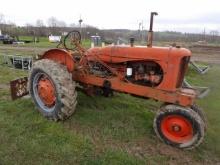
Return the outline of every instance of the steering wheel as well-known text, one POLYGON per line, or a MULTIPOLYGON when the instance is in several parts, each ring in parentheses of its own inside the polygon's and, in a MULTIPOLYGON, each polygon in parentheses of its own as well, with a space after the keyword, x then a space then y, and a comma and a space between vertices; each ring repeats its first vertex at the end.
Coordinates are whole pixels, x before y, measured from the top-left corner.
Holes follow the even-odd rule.
POLYGON ((80 44, 81 42, 81 35, 79 31, 74 30, 74 31, 69 32, 64 38, 64 45, 65 49, 70 50, 75 50, 77 46, 77 44, 80 44))

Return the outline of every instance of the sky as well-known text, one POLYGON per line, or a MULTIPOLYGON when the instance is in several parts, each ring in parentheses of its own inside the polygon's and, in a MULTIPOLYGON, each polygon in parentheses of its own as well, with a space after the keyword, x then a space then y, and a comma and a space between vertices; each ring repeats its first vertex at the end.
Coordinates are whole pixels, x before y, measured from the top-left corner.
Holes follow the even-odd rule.
POLYGON ((154 31, 163 31, 167 30, 174 31, 189 32, 202 33, 204 29, 208 32, 212 30, 220 30, 220 0, 162 0, 107 0, 109 1, 103 0, 0 0, 0 14, 4 15, 6 20, 10 20, 18 25, 35 24, 37 19, 42 19, 46 25, 49 17, 55 16, 59 21, 64 21, 68 24, 74 23, 77 24, 80 17, 80 15, 84 23, 103 29, 132 29, 134 30, 139 28, 139 23, 143 23, 143 28, 148 30, 149 26, 150 11, 156 11, 159 15, 155 18, 154 27, 154 31))

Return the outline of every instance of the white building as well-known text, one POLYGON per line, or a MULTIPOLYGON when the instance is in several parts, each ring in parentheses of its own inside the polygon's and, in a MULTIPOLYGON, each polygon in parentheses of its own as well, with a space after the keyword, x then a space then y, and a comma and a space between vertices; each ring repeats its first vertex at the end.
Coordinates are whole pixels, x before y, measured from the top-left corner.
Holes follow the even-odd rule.
POLYGON ((55 42, 60 42, 61 38, 61 36, 56 36, 50 35, 49 37, 49 41, 54 43, 55 42))

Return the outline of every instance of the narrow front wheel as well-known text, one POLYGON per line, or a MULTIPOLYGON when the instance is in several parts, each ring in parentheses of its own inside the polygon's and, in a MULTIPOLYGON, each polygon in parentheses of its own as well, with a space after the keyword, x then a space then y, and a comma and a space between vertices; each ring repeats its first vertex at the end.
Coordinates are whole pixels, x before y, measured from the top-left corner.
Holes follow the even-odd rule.
POLYGON ((204 122, 198 114, 194 111, 192 109, 179 106, 175 105, 167 105, 162 107, 155 117, 154 122, 154 129, 158 137, 167 144, 171 145, 178 148, 191 149, 199 145, 203 141, 205 129, 205 125, 204 122))

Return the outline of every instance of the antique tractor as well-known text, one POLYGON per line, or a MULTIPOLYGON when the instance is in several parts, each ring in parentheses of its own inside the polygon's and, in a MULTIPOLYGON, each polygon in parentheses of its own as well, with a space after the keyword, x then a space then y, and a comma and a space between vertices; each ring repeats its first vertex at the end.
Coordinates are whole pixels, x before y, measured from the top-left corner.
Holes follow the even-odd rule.
MULTIPOLYGON (((166 143, 176 147, 189 149, 193 148, 201 143, 204 137, 206 126, 205 116, 202 111, 195 103, 196 97, 196 93, 193 89, 183 88, 182 85, 191 55, 190 51, 186 49, 178 47, 152 47, 153 23, 153 16, 157 13, 151 13, 151 20, 147 46, 134 46, 132 39, 131 45, 123 46, 115 46, 97 47, 86 50, 80 45, 81 37, 79 32, 73 31, 67 34, 64 39, 63 48, 52 49, 47 51, 35 62, 29 74, 28 83, 28 91, 39 111, 47 118, 53 120, 64 120, 72 115, 76 109, 77 101, 77 89, 80 89, 90 95, 101 94, 105 96, 110 96, 115 91, 130 94, 137 97, 148 98, 163 102, 154 119, 153 126, 157 136, 166 143)), ((23 83, 20 78, 20 81, 16 83, 23 83)), ((11 93, 16 93, 13 89, 11 93)), ((25 95, 20 93, 20 96, 25 95)))

